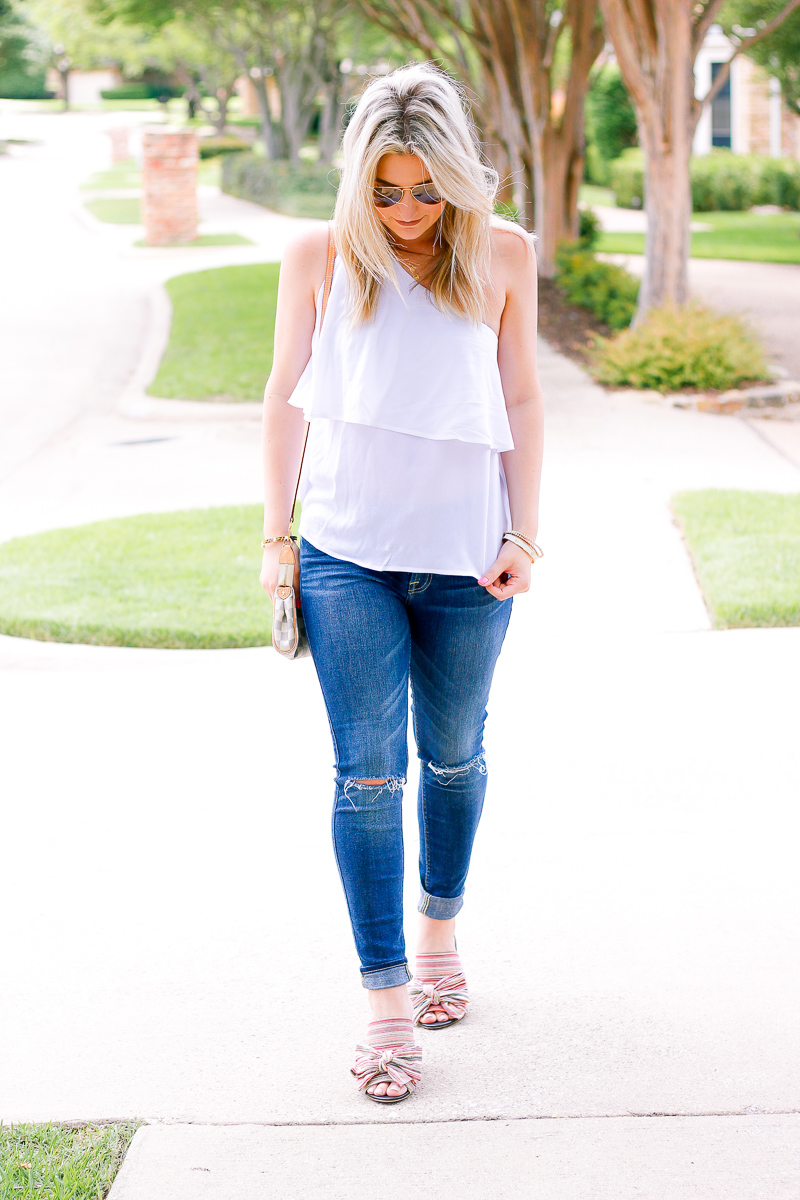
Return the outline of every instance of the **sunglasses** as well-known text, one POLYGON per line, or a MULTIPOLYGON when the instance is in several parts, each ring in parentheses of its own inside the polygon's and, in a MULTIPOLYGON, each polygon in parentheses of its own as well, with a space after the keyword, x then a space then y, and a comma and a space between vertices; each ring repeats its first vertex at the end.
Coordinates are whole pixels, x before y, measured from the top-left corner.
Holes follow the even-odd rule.
POLYGON ((373 199, 376 206, 382 208, 387 208, 395 205, 401 201, 405 192, 409 192, 415 201, 427 205, 437 205, 443 202, 443 198, 436 190, 432 183, 423 183, 412 187, 374 186, 373 191, 373 199))

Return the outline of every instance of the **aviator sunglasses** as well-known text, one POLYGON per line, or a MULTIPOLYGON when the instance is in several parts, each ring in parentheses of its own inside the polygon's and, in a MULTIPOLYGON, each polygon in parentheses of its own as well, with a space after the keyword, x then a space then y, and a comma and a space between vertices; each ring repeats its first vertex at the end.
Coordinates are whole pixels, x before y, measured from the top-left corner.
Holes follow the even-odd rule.
POLYGON ((373 197, 376 207, 387 208, 393 206, 400 202, 405 192, 409 192, 415 201, 427 205, 437 205, 443 202, 443 198, 438 192, 431 181, 410 187, 405 187, 382 185, 376 185, 373 189, 373 197))

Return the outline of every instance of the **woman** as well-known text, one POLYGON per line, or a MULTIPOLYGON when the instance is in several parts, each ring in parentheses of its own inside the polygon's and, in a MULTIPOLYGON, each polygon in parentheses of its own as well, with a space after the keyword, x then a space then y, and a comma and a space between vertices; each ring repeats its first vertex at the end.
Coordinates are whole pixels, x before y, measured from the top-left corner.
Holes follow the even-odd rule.
POLYGON ((461 95, 448 76, 429 64, 413 64, 369 83, 355 110, 343 140, 343 166, 333 225, 336 254, 323 327, 319 328, 330 231, 320 228, 300 235, 286 251, 280 275, 273 369, 265 392, 264 445, 266 492, 262 585, 272 595, 302 448, 304 411, 310 427, 302 484, 300 595, 311 649, 329 715, 337 767, 333 828, 334 847, 373 1018, 353 1069, 361 1089, 377 1103, 407 1099, 419 1081, 421 1054, 412 1026, 442 1030, 464 1017, 469 997, 455 942, 455 926, 486 786, 482 733, 491 678, 509 620, 514 595, 528 590, 536 536, 543 407, 536 369, 536 269, 531 237, 492 216, 498 175, 481 161, 477 137, 461 95), (415 971, 409 986, 402 918, 403 853, 401 801, 407 766, 408 685, 421 772, 418 800, 421 890, 415 971))

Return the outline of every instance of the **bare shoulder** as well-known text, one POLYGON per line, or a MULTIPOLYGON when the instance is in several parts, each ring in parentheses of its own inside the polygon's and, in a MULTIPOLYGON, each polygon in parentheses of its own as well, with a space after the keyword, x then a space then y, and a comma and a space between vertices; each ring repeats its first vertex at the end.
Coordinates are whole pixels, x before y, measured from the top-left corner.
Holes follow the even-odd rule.
POLYGON ((491 221, 490 235, 493 258, 496 258, 505 271, 523 274, 535 267, 535 238, 516 223, 494 215, 491 221))
POLYGON ((328 223, 321 223, 308 227, 293 236, 286 246, 281 265, 282 274, 290 277, 292 283, 302 288, 307 287, 315 292, 324 279, 327 256, 328 240, 328 223))

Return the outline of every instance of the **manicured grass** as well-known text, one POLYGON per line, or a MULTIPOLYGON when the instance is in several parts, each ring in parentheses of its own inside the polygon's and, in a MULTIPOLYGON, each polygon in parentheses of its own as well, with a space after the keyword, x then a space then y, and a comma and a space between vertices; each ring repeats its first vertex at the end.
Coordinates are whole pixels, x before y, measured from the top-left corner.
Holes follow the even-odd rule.
POLYGON ((705 490, 679 493, 672 498, 673 510, 686 538, 698 580, 716 628, 800 625, 800 494, 779 494, 760 492, 705 490))
POLYGON ((180 276, 169 280, 166 286, 173 305, 173 319, 169 342, 156 378, 148 390, 155 397, 240 401, 261 401, 272 363, 272 343, 279 269, 279 264, 257 264, 222 268, 180 276))
POLYGON ((98 172, 89 177, 81 186, 81 190, 92 191, 139 188, 141 184, 141 172, 137 167, 134 159, 130 159, 123 163, 119 163, 104 171, 98 172))
POLYGON ((108 1193, 139 1123, 128 1122, 101 1126, 90 1125, 69 1129, 58 1125, 24 1125, 0 1126, 0 1200, 88 1200, 102 1200, 108 1193))
MULTIPOLYGON (((226 245, 254 245, 251 240, 239 234, 231 233, 229 234, 216 234, 202 235, 190 242, 174 243, 158 248, 196 247, 226 245)), ((139 239, 133 244, 139 247, 147 247, 148 243, 143 239, 139 239)))
POLYGON ((616 202, 615 195, 612 189, 590 184, 582 184, 579 189, 579 201, 589 206, 599 205, 608 206, 616 206, 616 202))
POLYGON ((136 197, 124 198, 114 197, 116 198, 99 198, 86 202, 85 206, 89 212, 102 222, 107 223, 130 225, 141 224, 141 208, 140 199, 136 197))
MULTIPOLYGON (((791 213, 770 215, 760 215, 744 212, 705 212, 694 214, 693 220, 714 226, 711 231, 691 233, 691 256, 697 258, 712 258, 783 263, 800 263, 800 215, 791 213)), ((602 233, 596 248, 599 252, 614 253, 644 254, 645 234, 625 233, 602 233)))
POLYGON ((182 648, 216 648, 264 645, 270 643, 271 605, 259 582, 262 508, 254 505, 144 515, 52 531, 0 544, 0 633, 43 640, 101 645, 182 648))

